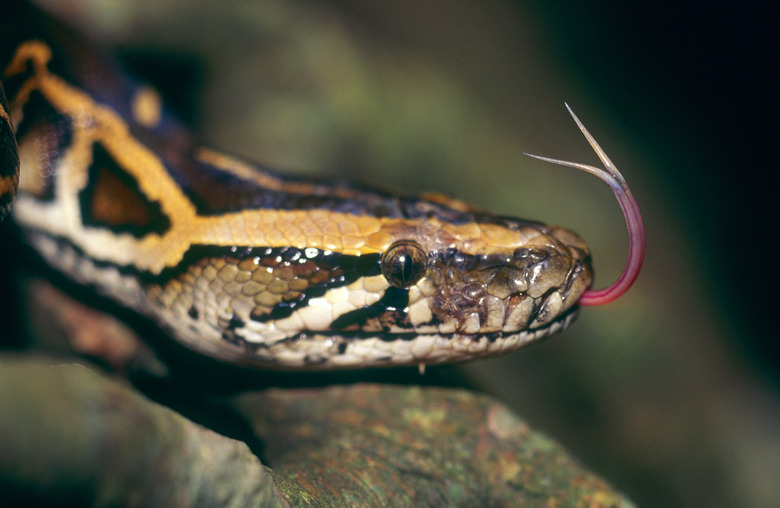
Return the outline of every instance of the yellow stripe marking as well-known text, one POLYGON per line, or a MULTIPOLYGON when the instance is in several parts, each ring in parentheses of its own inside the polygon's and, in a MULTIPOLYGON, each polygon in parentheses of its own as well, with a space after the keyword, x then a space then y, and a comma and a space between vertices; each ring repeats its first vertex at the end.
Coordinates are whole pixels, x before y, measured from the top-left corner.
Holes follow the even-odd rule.
MULTIPOLYGON (((190 246, 196 244, 220 246, 307 247, 358 254, 383 252, 393 241, 414 236, 427 248, 457 248, 466 253, 484 252, 499 246, 503 251, 525 245, 532 238, 544 235, 534 230, 515 231, 493 224, 473 224, 455 225, 431 219, 425 221, 353 215, 322 210, 247 210, 215 216, 197 216, 195 207, 168 173, 161 161, 154 153, 131 136, 126 122, 111 108, 94 102, 90 96, 49 72, 46 66, 51 56, 49 48, 41 41, 31 41, 20 46, 8 70, 10 74, 23 71, 27 62, 32 62, 35 72, 13 100, 12 111, 19 112, 33 90, 39 90, 57 110, 73 119, 74 132, 71 145, 63 155, 59 169, 56 200, 45 205, 27 196, 21 196, 17 208, 17 220, 30 227, 55 235, 68 237, 90 257, 157 273, 166 267, 175 266, 190 246), (91 145, 98 141, 137 182, 141 191, 151 200, 159 202, 172 227, 162 235, 150 234, 140 239, 124 234, 84 227, 78 201, 79 192, 87 185, 87 171, 91 162, 91 145)), ((198 157, 245 179, 255 181, 274 189, 308 192, 315 184, 282 181, 267 174, 253 171, 251 167, 215 152, 200 150, 198 157)), ((351 195, 350 189, 339 189, 345 195, 351 195)))

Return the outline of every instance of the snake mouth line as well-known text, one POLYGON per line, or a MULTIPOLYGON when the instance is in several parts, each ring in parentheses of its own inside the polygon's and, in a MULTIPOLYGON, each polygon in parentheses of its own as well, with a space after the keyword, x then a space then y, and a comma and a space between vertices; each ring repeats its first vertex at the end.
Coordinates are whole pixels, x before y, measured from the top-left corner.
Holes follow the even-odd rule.
POLYGON ((568 327, 578 315, 579 307, 573 307, 551 322, 539 327, 509 332, 505 331, 500 331, 488 333, 465 333, 461 332, 445 333, 432 333, 406 332, 400 333, 353 331, 337 333, 330 333, 318 331, 303 331, 294 335, 270 344, 245 342, 247 348, 254 352, 270 349, 286 345, 294 345, 314 341, 331 341, 336 347, 345 348, 350 344, 362 341, 373 340, 389 343, 398 341, 407 342, 413 342, 423 337, 436 337, 445 340, 465 340, 473 342, 478 342, 484 340, 488 343, 493 343, 519 336, 526 336, 533 337, 533 341, 536 341, 568 327))
POLYGON ((456 362, 477 357, 497 356, 507 352, 539 341, 568 327, 577 315, 577 308, 573 308, 545 326, 513 332, 497 332, 486 334, 465 334, 456 332, 451 334, 379 333, 351 332, 340 334, 317 332, 303 332, 271 344, 243 342, 242 352, 233 360, 239 363, 262 363, 268 368, 283 370, 297 370, 302 369, 325 370, 368 367, 392 367, 433 365, 456 362))

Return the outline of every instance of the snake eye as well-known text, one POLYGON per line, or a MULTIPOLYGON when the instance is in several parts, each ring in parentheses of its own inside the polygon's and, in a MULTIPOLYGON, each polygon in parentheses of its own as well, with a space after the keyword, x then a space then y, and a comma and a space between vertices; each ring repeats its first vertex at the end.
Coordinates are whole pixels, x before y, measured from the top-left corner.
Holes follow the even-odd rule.
POLYGON ((413 241, 407 240, 402 240, 393 243, 383 255, 381 261, 381 269, 382 273, 391 286, 402 288, 407 288, 413 285, 421 279, 425 273, 427 265, 427 256, 425 252, 419 244, 413 241))

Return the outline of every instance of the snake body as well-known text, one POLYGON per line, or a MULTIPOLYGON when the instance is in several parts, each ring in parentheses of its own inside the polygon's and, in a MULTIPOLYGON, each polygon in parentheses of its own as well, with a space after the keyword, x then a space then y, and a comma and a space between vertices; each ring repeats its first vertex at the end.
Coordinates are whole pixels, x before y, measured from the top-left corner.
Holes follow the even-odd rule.
POLYGON ((133 79, 77 35, 23 3, 13 2, 0 23, 0 66, 6 97, 0 112, 0 206, 10 207, 20 161, 21 175, 12 214, 25 239, 47 263, 79 283, 95 287, 101 294, 155 321, 177 341, 194 350, 226 362, 272 368, 319 369, 450 362, 506 352, 563 329, 574 319, 578 301, 593 280, 588 247, 570 230, 525 220, 495 216, 441 195, 400 196, 352 183, 311 181, 282 174, 197 145, 185 128, 167 112, 156 90, 133 79))

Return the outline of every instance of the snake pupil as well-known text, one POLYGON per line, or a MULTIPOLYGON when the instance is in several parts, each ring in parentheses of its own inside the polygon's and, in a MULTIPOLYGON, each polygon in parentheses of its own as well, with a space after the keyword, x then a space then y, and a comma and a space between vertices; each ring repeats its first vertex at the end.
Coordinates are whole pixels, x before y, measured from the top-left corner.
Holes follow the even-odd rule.
POLYGON ((427 264, 427 255, 420 245, 413 241, 405 240, 393 243, 382 257, 381 264, 382 273, 391 286, 402 288, 407 288, 415 284, 422 278, 425 273, 427 264))

